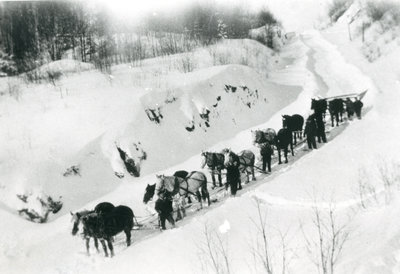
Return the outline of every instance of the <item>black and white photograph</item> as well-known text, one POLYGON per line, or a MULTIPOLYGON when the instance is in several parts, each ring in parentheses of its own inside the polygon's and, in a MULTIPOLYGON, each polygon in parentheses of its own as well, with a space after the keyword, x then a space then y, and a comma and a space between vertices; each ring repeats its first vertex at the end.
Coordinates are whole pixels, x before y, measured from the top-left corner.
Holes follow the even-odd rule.
POLYGON ((5 274, 162 274, 400 274, 400 0, 80 0, 0 1, 0 273, 5 274))

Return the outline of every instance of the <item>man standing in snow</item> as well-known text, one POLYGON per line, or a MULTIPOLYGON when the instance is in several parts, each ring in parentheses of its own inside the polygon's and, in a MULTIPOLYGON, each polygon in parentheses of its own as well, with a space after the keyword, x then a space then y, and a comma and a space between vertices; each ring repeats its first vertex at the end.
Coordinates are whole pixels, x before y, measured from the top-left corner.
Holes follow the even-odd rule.
POLYGON ((166 229, 165 225, 165 221, 168 220, 174 228, 175 222, 172 215, 173 212, 172 201, 171 199, 165 198, 164 199, 158 198, 155 204, 155 209, 158 213, 161 227, 161 229, 165 230, 166 229))
POLYGON ((357 96, 355 103, 354 101, 354 109, 358 119, 361 119, 361 110, 363 106, 363 104, 358 98, 357 96))
POLYGON ((241 189, 240 178, 240 174, 239 167, 240 163, 239 158, 235 153, 230 152, 228 158, 229 156, 229 159, 226 163, 227 176, 226 174, 227 183, 226 188, 227 188, 229 184, 230 187, 232 197, 233 196, 235 196, 239 185, 239 189, 241 189))
POLYGON ((268 142, 265 142, 260 144, 260 152, 262 159, 262 171, 266 172, 266 168, 268 165, 268 172, 271 172, 271 157, 273 154, 273 149, 272 145, 268 142))
POLYGON ((352 118, 354 114, 354 104, 351 100, 350 98, 347 98, 345 103, 346 107, 347 116, 349 120, 352 120, 352 118))
POLYGON ((316 122, 313 115, 310 115, 307 120, 306 123, 304 131, 304 136, 308 135, 307 136, 307 140, 308 148, 311 149, 317 149, 315 137, 317 136, 317 127, 316 122))

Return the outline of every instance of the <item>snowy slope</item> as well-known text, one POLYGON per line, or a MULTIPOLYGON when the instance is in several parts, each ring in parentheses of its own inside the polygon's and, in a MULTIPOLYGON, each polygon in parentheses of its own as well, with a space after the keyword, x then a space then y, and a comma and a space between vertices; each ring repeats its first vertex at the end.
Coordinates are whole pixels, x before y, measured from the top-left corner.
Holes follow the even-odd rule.
POLYGON ((191 56, 195 71, 183 74, 179 68, 183 54, 146 60, 138 67, 120 65, 112 68, 112 75, 103 74, 89 69, 88 65, 75 63, 70 60, 59 61, 42 67, 38 71, 45 75, 49 71, 62 73, 61 78, 53 85, 46 82, 39 84, 26 84, 19 78, 2 79, 0 85, 3 90, 14 89, 18 96, 3 96, 1 102, 1 121, 4 129, 0 135, 0 142, 8 144, 1 149, 0 159, 2 207, 13 212, 26 206, 16 195, 27 195, 29 206, 37 211, 41 211, 39 198, 46 199, 47 195, 65 202, 60 215, 72 209, 78 208, 116 188, 122 181, 113 174, 126 174, 124 181, 134 179, 126 171, 115 145, 119 145, 138 163, 142 148, 149 156, 142 166, 143 176, 184 160, 213 144, 243 129, 257 124, 295 98, 301 89, 294 87, 278 86, 266 80, 259 72, 267 72, 273 65, 272 52, 260 43, 249 40, 227 40, 208 48, 196 50, 191 56), (156 108, 163 112, 164 118, 159 125, 150 121, 144 110, 156 108), (245 61, 249 66, 237 65, 215 66, 211 52, 216 59, 223 54, 225 62, 240 63, 245 61), (75 176, 62 176, 72 165, 80 168, 80 174, 75 176), (211 111, 208 123, 200 117, 207 108, 211 111), (237 87, 238 92, 234 93, 225 91, 225 84, 237 87), (82 67, 77 74, 70 73, 77 67, 82 67), (257 56, 250 56, 248 51, 257 52, 257 56), (139 153, 135 150, 136 146, 140 149, 139 153), (239 86, 248 86, 246 90, 239 86), (232 121, 228 126, 226 120, 232 121))

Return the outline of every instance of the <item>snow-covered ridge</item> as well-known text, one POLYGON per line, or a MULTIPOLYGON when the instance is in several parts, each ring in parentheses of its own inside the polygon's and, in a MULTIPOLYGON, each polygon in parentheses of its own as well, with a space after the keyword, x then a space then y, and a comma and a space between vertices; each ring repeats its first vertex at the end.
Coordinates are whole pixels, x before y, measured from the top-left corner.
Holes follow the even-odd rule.
POLYGON ((169 167, 199 153, 204 149, 242 130, 263 122, 271 115, 297 96, 301 88, 280 86, 269 82, 258 71, 267 71, 276 64, 277 57, 271 57, 271 51, 259 43, 251 40, 234 40, 221 43, 193 53, 193 62, 201 61, 193 72, 181 73, 169 65, 179 61, 183 54, 144 61, 140 67, 131 67, 127 65, 118 65, 112 69, 112 75, 105 75, 93 70, 81 71, 77 74, 69 73, 77 65, 71 61, 65 60, 44 66, 41 70, 45 73, 49 70, 63 73, 54 83, 30 84, 26 86, 16 78, 1 79, 6 90, 10 81, 19 89, 21 95, 17 98, 2 96, 0 103, 3 107, 0 118, 5 129, 0 136, 0 140, 8 145, 2 148, 0 163, 2 189, 0 193, 4 207, 12 211, 27 206, 41 203, 49 195, 54 199, 63 201, 64 205, 58 216, 71 209, 78 208, 118 187, 122 181, 130 181, 134 178, 127 172, 116 147, 120 147, 138 164, 145 151, 147 159, 141 163, 141 176, 169 167), (211 53, 218 55, 225 51, 225 62, 247 62, 251 66, 237 65, 215 66, 211 53), (153 119, 153 115, 163 115, 158 123, 153 119), (229 90, 225 86, 232 86, 236 92, 229 90), (162 70, 161 74, 154 74, 156 70, 162 70), (17 193, 23 200, 16 197, 17 193))

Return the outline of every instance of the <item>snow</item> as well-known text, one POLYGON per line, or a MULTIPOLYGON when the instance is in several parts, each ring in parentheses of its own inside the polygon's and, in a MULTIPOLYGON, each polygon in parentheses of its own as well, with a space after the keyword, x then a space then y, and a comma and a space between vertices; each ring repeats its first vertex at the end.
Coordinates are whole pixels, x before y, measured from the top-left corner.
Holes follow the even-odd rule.
MULTIPOLYGON (((288 43, 277 56, 269 57, 272 64, 247 66, 242 64, 204 65, 189 73, 169 72, 138 82, 139 75, 150 75, 158 62, 162 68, 169 60, 148 60, 140 69, 121 65, 113 68, 113 79, 91 70, 63 77, 55 87, 48 84, 21 86, 24 92, 18 102, 12 97, 0 96, 2 129, 0 141, 8 145, 0 149, 0 219, 1 238, 0 273, 120 273, 136 271, 142 273, 214 273, 204 241, 207 231, 212 248, 219 251, 219 266, 224 268, 221 248, 225 249, 232 273, 261 273, 264 269, 254 259, 254 248, 263 247, 258 224, 257 202, 266 218, 266 227, 274 272, 282 272, 282 252, 286 251, 287 273, 319 273, 311 258, 315 254, 306 250, 305 236, 318 241, 312 211, 316 207, 325 214, 333 206, 339 223, 348 225, 350 235, 336 266, 336 273, 395 273, 399 271, 399 224, 398 162, 400 126, 397 121, 400 83, 399 48, 379 42, 385 53, 372 63, 364 57, 359 41, 348 41, 346 20, 341 20, 333 27, 323 31, 310 30, 312 19, 318 18, 320 10, 305 0, 298 13, 307 8, 313 13, 298 28, 298 36, 288 43), (133 231, 133 246, 126 247, 123 233, 117 236, 114 243, 116 256, 110 260, 91 248, 91 257, 86 256, 83 239, 71 235, 70 210, 88 209, 103 201, 130 206, 140 221, 153 213, 152 204, 142 205, 144 186, 155 181, 155 174, 171 174, 177 170, 200 170, 201 150, 217 151, 229 146, 233 151, 252 149, 251 130, 270 127, 280 129, 282 114, 310 114, 310 98, 317 96, 330 96, 365 90, 369 92, 364 99, 364 114, 362 120, 354 120, 333 140, 293 162, 266 176, 257 175, 255 186, 200 211, 177 223, 177 228, 164 231, 133 231), (32 199, 44 193, 63 196, 64 208, 46 224, 36 224, 20 218, 14 211, 22 204, 14 194, 33 193, 32 199), (136 161, 140 155, 133 143, 146 151, 148 158, 141 163, 141 177, 133 178, 126 172, 113 142, 118 143, 136 161), (150 121, 143 109, 159 107, 163 117, 159 124, 150 121), (385 172, 396 184, 390 189, 383 184, 378 167, 389 167, 392 172, 385 172), (81 176, 63 177, 62 173, 72 164, 80 164, 81 176), (360 177, 376 191, 367 193, 361 202, 359 191, 360 177), (259 90, 260 100, 255 100, 241 89, 244 84, 250 91, 259 90), (209 128, 201 117, 205 109, 210 110, 209 128), (238 87, 237 93, 225 92, 225 84, 238 87), (191 133, 185 129, 192 121, 196 127, 191 133), (124 179, 117 178, 113 172, 125 172, 124 179), (254 103, 249 109, 242 101, 254 103), (263 75, 261 66, 269 70, 263 75), (222 98, 214 108, 218 96, 222 98), (282 247, 284 237, 287 248, 282 247)), ((281 18, 287 26, 294 26, 302 18, 292 12, 281 18)), ((272 1, 274 9, 300 5, 288 0, 279 5, 272 1)), ((240 46, 242 42, 234 41, 233 45, 240 46)), ((248 42, 247 47, 258 46, 248 42)))

